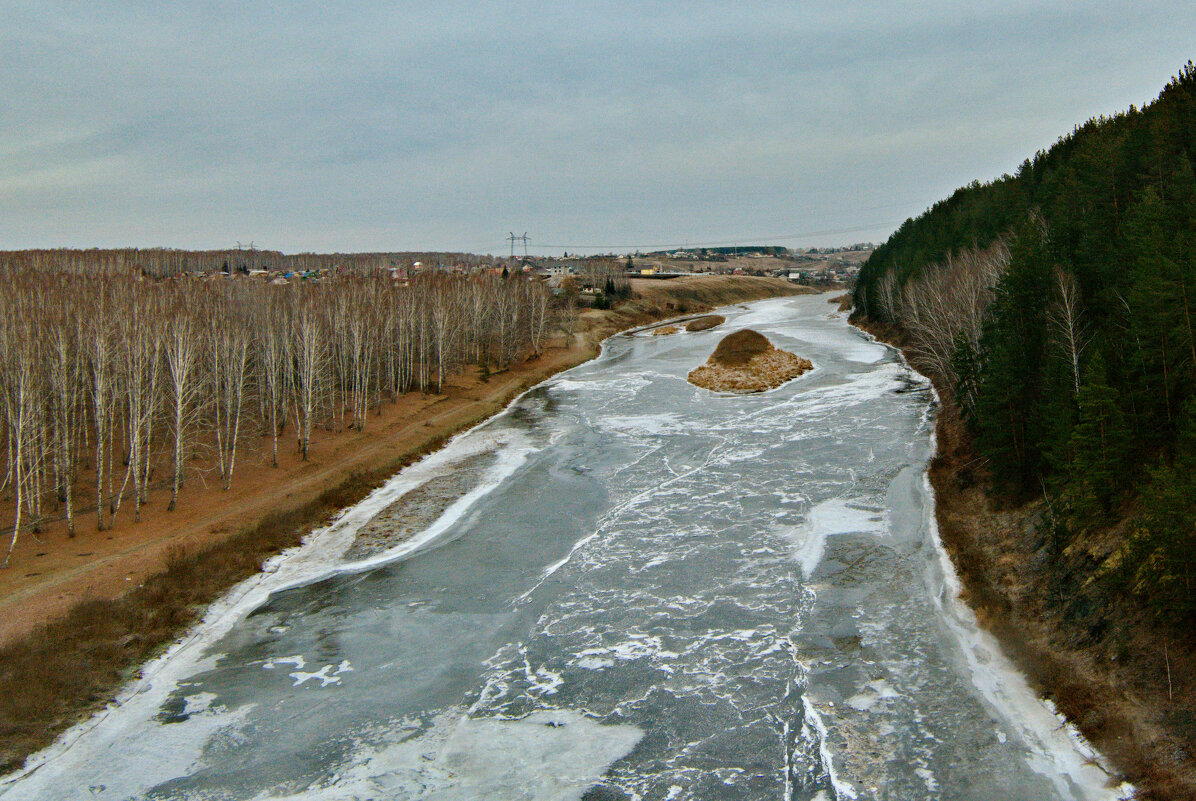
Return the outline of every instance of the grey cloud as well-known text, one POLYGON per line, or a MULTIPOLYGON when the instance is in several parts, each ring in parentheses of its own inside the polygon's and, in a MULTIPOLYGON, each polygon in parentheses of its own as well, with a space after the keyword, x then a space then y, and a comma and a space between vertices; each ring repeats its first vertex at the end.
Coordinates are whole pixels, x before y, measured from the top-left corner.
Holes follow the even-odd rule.
POLYGON ((1044 4, 1027 2, 885 4, 871 3, 506 3, 288 4, 0 3, 5 25, 0 34, 0 246, 162 244, 209 246, 252 238, 281 249, 499 249, 509 227, 528 229, 539 243, 682 242, 878 225, 873 239, 967 180, 992 178, 1091 115, 1147 101, 1187 58, 1196 11, 1171 3, 1044 4))

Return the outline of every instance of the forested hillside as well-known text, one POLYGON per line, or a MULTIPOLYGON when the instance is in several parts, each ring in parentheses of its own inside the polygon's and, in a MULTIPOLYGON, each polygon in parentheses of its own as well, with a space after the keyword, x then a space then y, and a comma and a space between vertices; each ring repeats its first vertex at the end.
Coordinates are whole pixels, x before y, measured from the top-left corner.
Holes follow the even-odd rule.
POLYGON ((1196 798, 1196 627, 1196 335, 1196 69, 1190 61, 1149 106, 1089 121, 1021 165, 1016 174, 968 185, 905 224, 866 261, 853 295, 858 321, 901 343, 915 366, 934 377, 943 397, 939 459, 932 473, 939 495, 939 521, 973 602, 1049 695, 1126 769, 1150 798, 1196 798))
POLYGON ((936 340, 939 372, 946 375, 992 480, 1002 492, 1057 494, 1066 505, 1071 536, 1099 523, 1136 493, 1144 495, 1141 514, 1127 545, 1121 579, 1170 620, 1196 621, 1192 574, 1196 567, 1196 402, 1196 343, 1193 326, 1196 299, 1196 70, 1190 62, 1150 106, 1090 121, 1022 165, 1017 174, 964 187, 916 219, 908 220, 864 265, 855 294, 856 307, 872 319, 925 330, 922 339, 936 340), (962 298, 956 286, 967 278, 974 286, 962 298))

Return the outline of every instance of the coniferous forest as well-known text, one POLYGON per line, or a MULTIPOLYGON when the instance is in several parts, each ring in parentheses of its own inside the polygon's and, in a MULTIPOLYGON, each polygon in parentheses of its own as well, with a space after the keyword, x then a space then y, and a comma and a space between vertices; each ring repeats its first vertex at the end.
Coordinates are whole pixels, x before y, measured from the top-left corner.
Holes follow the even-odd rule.
POLYGON ((1189 61, 1151 104, 1085 123, 1008 174, 987 183, 973 182, 903 225, 863 266, 852 296, 857 322, 902 346, 913 366, 933 378, 940 395, 939 452, 932 469, 939 525, 971 603, 1044 693, 1131 778, 1144 798, 1196 798, 1196 412, 1196 67, 1189 61))
POLYGON ((909 335, 911 353, 937 376, 970 434, 992 489, 1010 500, 1044 494, 1056 510, 1055 547, 1061 551, 1092 530, 1126 519, 1120 551, 1093 571, 1092 580, 1106 591, 1131 594, 1162 621, 1184 628, 1196 622, 1196 338, 1196 69, 1190 61, 1149 106, 1089 121, 1021 165, 1016 174, 964 187, 901 227, 864 265, 854 295, 855 307, 870 320, 895 325, 909 335))

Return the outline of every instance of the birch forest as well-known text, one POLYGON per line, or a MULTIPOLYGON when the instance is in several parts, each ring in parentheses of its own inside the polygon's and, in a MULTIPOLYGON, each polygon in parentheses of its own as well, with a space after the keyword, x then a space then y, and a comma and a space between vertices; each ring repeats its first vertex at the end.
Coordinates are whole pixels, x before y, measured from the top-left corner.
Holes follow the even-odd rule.
POLYGON ((0 275, 0 441, 4 445, 0 506, 11 511, 5 565, 19 537, 51 520, 64 520, 72 537, 80 517, 91 514, 101 531, 139 516, 150 488, 168 488, 171 510, 197 472, 229 489, 241 472, 242 450, 248 445, 277 467, 280 449, 291 448, 306 460, 314 429, 365 431, 372 415, 407 392, 441 393, 448 377, 472 368, 487 374, 540 351, 558 315, 547 287, 524 273, 434 271, 398 281, 386 271, 286 282, 216 275, 160 278, 130 269, 53 269, 10 262, 0 275))

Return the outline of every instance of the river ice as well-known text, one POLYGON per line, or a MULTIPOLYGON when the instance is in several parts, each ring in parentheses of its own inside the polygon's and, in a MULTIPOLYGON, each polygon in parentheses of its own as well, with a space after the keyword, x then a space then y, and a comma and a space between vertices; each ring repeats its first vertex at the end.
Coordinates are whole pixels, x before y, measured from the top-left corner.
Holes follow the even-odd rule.
POLYGON ((975 799, 1084 801, 1121 798, 1129 789, 1110 787, 1099 757, 1033 693, 957 598, 958 583, 938 540, 924 465, 933 451, 932 390, 895 353, 848 326, 823 296, 765 301, 728 309, 726 324, 706 332, 614 337, 597 359, 527 392, 506 413, 455 439, 445 450, 414 465, 214 606, 202 624, 124 692, 118 704, 73 730, 0 785, 3 799, 744 799, 975 799), (752 396, 713 395, 684 381, 727 332, 749 326, 816 364, 816 370, 775 390, 752 396), (472 465, 467 490, 423 533, 359 562, 346 560, 357 528, 454 465, 472 465))

